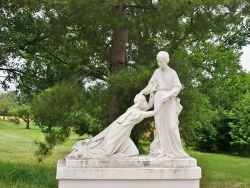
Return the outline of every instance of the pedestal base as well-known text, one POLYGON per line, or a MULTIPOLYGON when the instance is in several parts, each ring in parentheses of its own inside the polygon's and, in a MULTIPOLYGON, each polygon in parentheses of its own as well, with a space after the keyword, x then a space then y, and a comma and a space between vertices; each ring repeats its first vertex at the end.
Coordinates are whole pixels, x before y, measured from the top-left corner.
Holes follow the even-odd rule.
POLYGON ((191 158, 180 159, 160 158, 155 158, 144 156, 137 156, 139 157, 121 158, 110 158, 88 159, 77 159, 67 158, 64 160, 59 160, 57 168, 57 178, 59 181, 59 188, 100 188, 129 188, 137 188, 141 186, 144 188, 150 188, 154 187, 161 188, 199 188, 199 183, 201 176, 201 169, 197 165, 195 159, 191 158))

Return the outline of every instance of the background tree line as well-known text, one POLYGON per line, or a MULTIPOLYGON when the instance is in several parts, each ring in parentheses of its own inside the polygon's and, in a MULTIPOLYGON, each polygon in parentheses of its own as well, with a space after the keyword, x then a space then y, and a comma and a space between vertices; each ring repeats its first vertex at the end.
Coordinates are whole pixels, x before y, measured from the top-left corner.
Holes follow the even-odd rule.
MULTIPOLYGON (((155 58, 158 51, 163 50, 168 51, 170 55, 170 66, 177 71, 184 88, 180 94, 181 102, 184 108, 180 116, 180 130, 184 143, 199 150, 232 152, 235 154, 248 156, 250 152, 249 104, 249 74, 243 71, 239 63, 240 49, 248 43, 250 35, 249 30, 249 2, 244 0, 220 0, 216 1, 184 0, 108 0, 104 1, 96 0, 66 0, 62 1, 44 0, 33 1, 25 0, 6 0, 0 6, 0 35, 1 39, 0 48, 0 71, 4 71, 6 76, 1 80, 1 84, 7 89, 9 82, 17 82, 17 99, 19 105, 29 105, 35 122, 40 126, 45 135, 45 141, 40 143, 38 154, 49 154, 55 145, 64 141, 69 135, 72 129, 81 135, 86 133, 94 135, 99 132, 123 112, 133 103, 133 98, 147 83, 150 77, 157 66, 155 58)), ((133 139, 138 146, 140 139, 152 140, 152 118, 135 127, 132 133, 133 139)))

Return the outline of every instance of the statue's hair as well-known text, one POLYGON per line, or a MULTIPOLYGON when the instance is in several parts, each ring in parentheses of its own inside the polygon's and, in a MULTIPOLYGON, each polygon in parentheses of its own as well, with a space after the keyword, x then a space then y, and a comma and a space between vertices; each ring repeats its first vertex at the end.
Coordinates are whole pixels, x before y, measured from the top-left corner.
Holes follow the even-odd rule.
POLYGON ((162 60, 167 62, 168 64, 169 60, 169 54, 165 51, 161 51, 157 54, 157 58, 161 59, 162 60))
POLYGON ((143 94, 139 94, 135 96, 134 100, 134 104, 138 104, 139 103, 141 99, 146 99, 144 95, 143 94))

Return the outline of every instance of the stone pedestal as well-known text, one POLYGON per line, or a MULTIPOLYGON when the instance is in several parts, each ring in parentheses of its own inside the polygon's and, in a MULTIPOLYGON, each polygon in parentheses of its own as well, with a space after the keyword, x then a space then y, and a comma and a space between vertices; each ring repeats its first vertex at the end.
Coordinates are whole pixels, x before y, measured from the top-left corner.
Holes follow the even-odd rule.
POLYGON ((197 166, 197 160, 192 158, 178 159, 165 158, 165 157, 158 158, 146 156, 136 156, 138 157, 120 158, 107 158, 85 159, 66 158, 65 160, 59 160, 57 167, 57 178, 59 181, 59 188, 107 188, 141 188, 150 188, 154 187, 161 188, 199 188, 199 184, 201 176, 201 168, 197 166))

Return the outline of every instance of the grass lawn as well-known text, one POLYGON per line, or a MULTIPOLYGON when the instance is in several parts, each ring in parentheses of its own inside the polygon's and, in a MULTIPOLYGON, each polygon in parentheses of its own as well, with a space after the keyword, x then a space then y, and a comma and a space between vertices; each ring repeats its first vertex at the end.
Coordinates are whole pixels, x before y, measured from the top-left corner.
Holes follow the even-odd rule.
MULTIPOLYGON (((37 147, 35 144, 35 140, 43 140, 43 135, 37 126, 31 126, 30 130, 25 129, 25 125, 23 124, 18 125, 0 120, 0 188, 52 188, 57 187, 57 182, 55 178, 57 160, 64 158, 65 155, 69 153, 73 144, 79 139, 77 135, 72 134, 67 142, 57 147, 52 155, 41 162, 38 162, 36 157, 34 154, 37 147)), ((202 169, 203 176, 201 180, 201 188, 246 188, 250 187, 250 159, 218 154, 203 153, 194 151, 187 151, 191 156, 197 159, 199 165, 202 169)))
POLYGON ((226 155, 219 154, 203 153, 195 151, 187 151, 192 157, 196 158, 198 162, 198 166, 200 166, 202 170, 201 188, 250 188, 250 158, 244 158, 226 155))
POLYGON ((35 141, 43 140, 43 134, 37 126, 32 126, 31 124, 31 129, 25 129, 25 124, 18 125, 4 121, 0 120, 0 188, 7 188, 11 187, 16 188, 52 188, 57 187, 57 182, 55 178, 56 174, 56 167, 58 159, 63 159, 65 155, 69 153, 74 143, 79 139, 77 135, 72 134, 67 142, 62 145, 56 147, 52 155, 40 162, 34 154, 37 148, 35 141))

